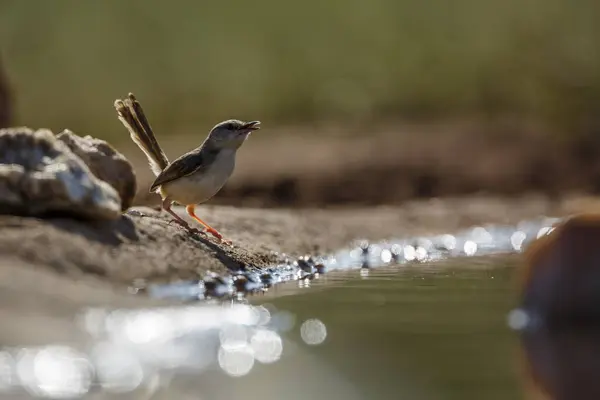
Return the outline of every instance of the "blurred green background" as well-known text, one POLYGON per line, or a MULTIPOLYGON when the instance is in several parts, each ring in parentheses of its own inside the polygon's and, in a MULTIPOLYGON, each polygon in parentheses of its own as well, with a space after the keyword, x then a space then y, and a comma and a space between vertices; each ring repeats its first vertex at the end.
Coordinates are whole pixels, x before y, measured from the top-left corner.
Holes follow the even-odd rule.
POLYGON ((117 1, 65 0, 42 1, 24 0, 0 0, 0 52, 16 96, 16 121, 36 127, 65 128, 106 137, 124 137, 112 109, 112 101, 132 90, 143 103, 154 124, 173 127, 173 132, 185 131, 189 126, 210 125, 226 117, 259 118, 270 123, 302 125, 317 121, 366 122, 383 118, 424 119, 471 116, 510 115, 541 121, 562 131, 583 129, 598 119, 600 96, 600 3, 596 0, 463 0, 445 1, 401 0, 333 0, 321 1, 227 0, 218 2, 138 0, 117 1))
POLYGON ((558 193, 576 191, 600 193, 600 4, 599 0, 459 0, 449 1, 397 0, 331 0, 323 1, 227 0, 216 2, 137 0, 118 1, 67 0, 0 0, 0 58, 14 93, 14 124, 51 128, 57 132, 65 128, 110 140, 133 161, 143 182, 152 180, 140 150, 133 148, 114 112, 113 101, 133 91, 141 102, 168 155, 174 157, 198 145, 212 125, 226 118, 261 120, 264 128, 244 146, 236 175, 217 199, 247 204, 252 195, 273 204, 385 203, 409 198, 468 194, 481 191, 511 195, 526 192, 558 193))

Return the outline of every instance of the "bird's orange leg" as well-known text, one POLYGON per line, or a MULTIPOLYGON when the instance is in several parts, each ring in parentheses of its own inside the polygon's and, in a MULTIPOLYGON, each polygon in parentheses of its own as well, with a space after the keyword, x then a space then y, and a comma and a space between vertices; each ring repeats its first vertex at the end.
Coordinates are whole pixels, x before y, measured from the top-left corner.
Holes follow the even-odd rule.
POLYGON ((168 198, 164 198, 162 204, 162 208, 175 218, 175 220, 174 221, 190 232, 194 233, 198 233, 198 230, 194 228, 191 228, 187 221, 186 221, 179 216, 171 209, 172 203, 172 201, 168 198))
POLYGON ((172 203, 172 202, 168 197, 162 200, 162 208, 174 217, 176 222, 182 226, 186 228, 189 228, 189 224, 179 216, 171 209, 172 203))
POLYGON ((222 241, 230 244, 232 242, 231 241, 223 239, 222 235, 216 230, 209 225, 201 219, 195 214, 195 205, 187 205, 186 208, 187 213, 194 219, 204 226, 206 229, 206 231, 218 239, 222 241))

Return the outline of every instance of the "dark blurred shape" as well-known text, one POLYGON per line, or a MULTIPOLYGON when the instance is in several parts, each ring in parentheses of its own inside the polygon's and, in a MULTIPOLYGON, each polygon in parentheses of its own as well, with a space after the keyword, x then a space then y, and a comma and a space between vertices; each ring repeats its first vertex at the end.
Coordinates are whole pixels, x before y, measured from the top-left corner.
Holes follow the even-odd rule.
POLYGON ((273 195, 274 199, 278 204, 287 205, 293 203, 294 199, 298 198, 297 180, 293 178, 283 178, 274 183, 273 190, 273 195))
POLYGON ((565 400, 569 399, 586 400, 595 400, 600 399, 600 379, 598 379, 600 368, 600 329, 572 329, 540 330, 523 334, 521 340, 523 352, 525 356, 526 370, 525 380, 528 385, 526 398, 531 399, 565 400))
POLYGON ((600 369, 600 214, 581 214, 568 219, 558 225, 549 233, 536 240, 525 252, 524 278, 522 284, 522 309, 529 318, 521 336, 526 368, 527 398, 536 399, 575 399, 582 400, 600 399, 600 382, 598 378, 600 369))
POLYGON ((8 82, 8 78, 4 70, 1 57, 0 60, 0 128, 10 127, 12 123, 12 95, 10 87, 8 82))
POLYGON ((436 197, 438 190, 439 182, 441 178, 433 173, 427 172, 423 172, 423 173, 415 177, 415 181, 413 185, 416 198, 427 198, 436 197))
POLYGON ((553 231, 534 242, 525 252, 525 270, 522 297, 522 307, 530 314, 540 318, 545 326, 600 326, 600 215, 590 214, 583 214, 568 219, 557 226, 553 231))

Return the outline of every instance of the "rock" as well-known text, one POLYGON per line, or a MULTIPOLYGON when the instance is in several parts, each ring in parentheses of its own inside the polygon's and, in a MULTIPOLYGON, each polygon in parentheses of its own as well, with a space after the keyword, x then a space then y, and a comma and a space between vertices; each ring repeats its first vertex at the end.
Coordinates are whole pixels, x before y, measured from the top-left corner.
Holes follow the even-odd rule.
POLYGON ((121 201, 115 189, 95 176, 84 162, 48 130, 34 131, 28 128, 18 128, 0 129, 0 213, 33 216, 43 216, 51 214, 69 215, 91 219, 118 219, 121 215, 121 201))
POLYGON ((123 211, 127 210, 132 204, 137 188, 136 177, 133 166, 123 155, 116 150, 106 141, 89 136, 81 137, 68 130, 66 130, 56 136, 63 142, 78 156, 82 159, 96 177, 110 184, 120 195, 123 211))
POLYGON ((10 87, 8 83, 8 80, 4 72, 0 62, 0 128, 7 127, 11 125, 11 116, 12 114, 11 99, 12 101, 10 87))

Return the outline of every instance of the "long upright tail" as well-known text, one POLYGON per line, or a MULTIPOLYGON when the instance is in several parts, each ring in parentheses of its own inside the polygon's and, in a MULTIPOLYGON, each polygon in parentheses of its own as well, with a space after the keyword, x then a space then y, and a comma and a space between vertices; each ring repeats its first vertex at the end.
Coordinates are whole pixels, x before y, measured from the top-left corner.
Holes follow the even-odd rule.
POLYGON ((131 138, 145 154, 153 173, 157 176, 166 168, 169 163, 168 158, 157 141, 140 104, 132 93, 129 93, 127 99, 123 100, 117 99, 114 104, 119 119, 130 133, 131 138))

